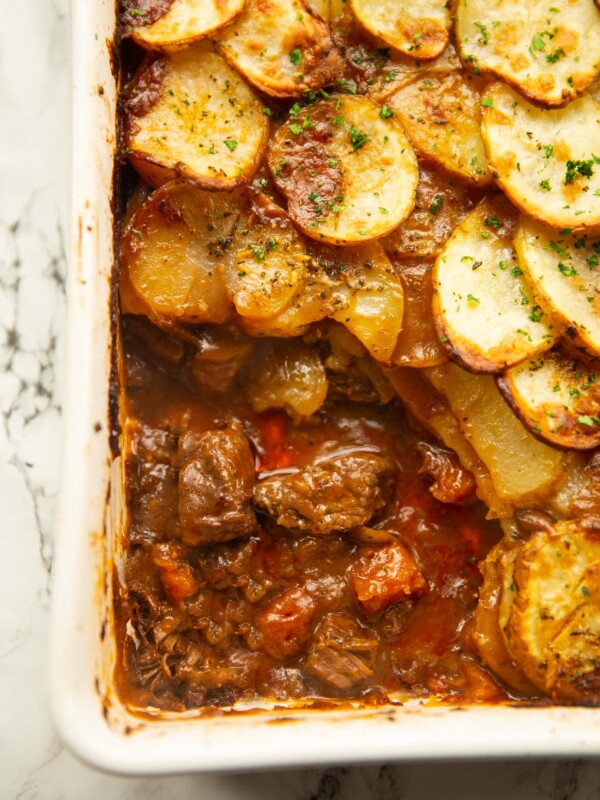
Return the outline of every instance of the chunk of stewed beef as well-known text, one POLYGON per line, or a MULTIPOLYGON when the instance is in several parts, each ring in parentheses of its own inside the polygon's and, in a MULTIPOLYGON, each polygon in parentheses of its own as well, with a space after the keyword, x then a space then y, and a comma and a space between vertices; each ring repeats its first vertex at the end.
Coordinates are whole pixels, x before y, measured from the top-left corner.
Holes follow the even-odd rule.
POLYGON ((419 472, 430 476, 433 480, 430 491, 434 497, 444 503, 461 504, 473 499, 475 495, 476 484, 472 473, 462 467, 457 456, 453 451, 439 444, 420 442, 416 448, 424 461, 419 472))
POLYGON ((251 502, 255 473, 254 460, 248 441, 239 426, 201 433, 187 431, 179 440, 179 456, 181 467, 179 475, 179 517, 183 541, 192 546, 226 541, 250 535, 255 530, 256 521, 251 502))
POLYGON ((261 482, 254 488, 254 501, 256 506, 274 518, 278 525, 291 529, 306 530, 313 534, 328 534, 345 530, 368 522, 376 511, 384 506, 382 479, 391 473, 392 465, 388 458, 372 453, 354 453, 328 459, 302 469, 294 474, 283 477, 275 476, 261 482))
POLYGON ((375 634, 362 628, 356 620, 349 615, 341 613, 331 613, 325 617, 312 643, 306 662, 306 671, 321 681, 327 688, 342 692, 347 691, 365 682, 373 676, 373 668, 378 644, 378 640, 375 634))

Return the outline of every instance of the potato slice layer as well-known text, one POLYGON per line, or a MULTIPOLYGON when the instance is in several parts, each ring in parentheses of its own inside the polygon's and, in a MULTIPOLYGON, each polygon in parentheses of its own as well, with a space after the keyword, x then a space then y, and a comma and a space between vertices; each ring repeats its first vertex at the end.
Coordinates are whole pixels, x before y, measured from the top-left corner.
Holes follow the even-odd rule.
POLYGON ((554 107, 563 106, 582 93, 600 70, 600 14, 589 0, 572 0, 554 5, 546 0, 528 0, 525 13, 519 13, 520 9, 514 0, 460 0, 457 10, 457 41, 464 63, 479 71, 493 72, 515 86, 520 93, 541 104, 554 107))
POLYGON ((498 380, 500 389, 515 412, 533 434, 555 445, 573 449, 590 449, 600 445, 600 362, 586 362, 576 358, 561 350, 556 350, 544 354, 534 360, 528 360, 508 370, 498 380))
POLYGON ((557 228, 589 229, 600 225, 600 107, 588 94, 574 101, 564 109, 550 110, 537 107, 524 100, 519 94, 505 84, 495 83, 485 92, 482 131, 490 166, 494 171, 500 185, 512 201, 526 213, 557 228))
POLYGON ((447 364, 423 370, 434 386, 446 399, 463 433, 489 471, 498 496, 514 509, 530 507, 543 501, 552 494, 564 479, 564 454, 535 439, 525 428, 510 410, 501 396, 492 376, 486 375, 474 375, 453 364, 447 364))
POLYGON ((277 97, 297 97, 306 91, 316 91, 333 83, 342 72, 343 64, 342 58, 333 42, 327 25, 310 11, 301 0, 249 0, 246 10, 239 20, 225 31, 218 39, 219 48, 228 61, 245 76, 248 81, 267 94, 277 97))
POLYGON ((151 50, 171 51, 187 46, 216 33, 236 19, 244 10, 248 0, 174 0, 166 12, 158 19, 150 24, 137 26, 132 31, 132 38, 141 46, 151 50))
POLYGON ((281 127, 270 144, 268 156, 269 166, 278 187, 287 198, 290 216, 306 235, 317 240, 342 245, 357 244, 384 236, 406 218, 413 207, 418 177, 418 167, 413 150, 400 125, 380 107, 365 97, 344 96, 321 101, 303 109, 293 108, 288 122, 281 127))
POLYGON ((480 94, 461 71, 442 74, 429 73, 427 77, 407 84, 386 99, 386 103, 393 109, 416 150, 449 171, 477 185, 487 185, 491 180, 480 130, 480 94))
POLYGON ((536 291, 543 299, 549 313, 553 314, 569 340, 582 347, 591 355, 600 356, 600 235, 571 233, 567 230, 558 231, 523 216, 515 240, 520 265, 527 274, 536 291))
POLYGON ((376 3, 365 0, 350 0, 350 6, 360 24, 372 34, 406 55, 418 60, 427 61, 435 58, 442 53, 448 43, 450 22, 450 7, 446 0, 415 0, 411 3, 404 0, 386 0, 376 3))
POLYGON ((434 291, 433 311, 440 338, 445 341, 453 357, 475 372, 496 372, 550 348, 555 340, 550 320, 533 295, 524 279, 513 245, 513 234, 517 220, 517 212, 502 196, 483 200, 461 223, 436 261, 433 274, 434 291))
POLYGON ((269 128, 261 103, 254 97, 250 89, 224 59, 200 45, 148 62, 141 70, 128 92, 125 105, 125 143, 133 164, 145 180, 154 186, 180 175, 210 189, 226 189, 248 182, 256 171, 267 143, 269 128))
POLYGON ((551 530, 535 532, 523 546, 515 562, 514 579, 516 593, 506 628, 511 652, 531 681, 554 699, 598 704, 600 695, 600 537, 593 517, 577 521, 557 522, 551 530))

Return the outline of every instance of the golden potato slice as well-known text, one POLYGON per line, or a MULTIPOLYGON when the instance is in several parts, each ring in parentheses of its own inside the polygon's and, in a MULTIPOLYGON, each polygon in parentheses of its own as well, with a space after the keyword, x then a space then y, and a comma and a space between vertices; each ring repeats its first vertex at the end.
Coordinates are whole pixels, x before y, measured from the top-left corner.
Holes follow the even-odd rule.
POLYGON ((288 122, 281 127, 270 143, 268 162, 276 184, 287 199, 290 216, 305 234, 316 240, 342 245, 357 244, 384 236, 406 218, 413 207, 418 177, 416 157, 401 127, 393 116, 367 98, 356 96, 341 96, 321 101, 301 110, 293 108, 288 122))
POLYGON ((444 51, 449 39, 450 18, 450 7, 446 0, 415 0, 411 3, 404 0, 385 0, 376 4, 368 0, 349 0, 350 6, 359 23, 370 33, 393 47, 400 52, 417 60, 426 61, 434 59, 444 51))
POLYGON ((489 165, 493 169, 498 182, 512 201, 527 214, 558 228, 588 229, 600 226, 600 105, 587 95, 575 100, 563 109, 542 109, 529 103, 507 85, 497 82, 486 91, 482 103, 484 107, 482 129, 489 165))
POLYGON ((504 518, 512 513, 512 505, 498 496, 489 471, 460 429, 457 420, 444 397, 434 389, 430 381, 425 378, 423 370, 418 370, 408 367, 385 369, 386 377, 407 409, 423 427, 435 436, 456 453, 463 467, 474 475, 477 487, 477 496, 489 507, 489 516, 504 518))
POLYGON ((235 257, 222 265, 227 293, 240 316, 254 320, 274 318, 287 308, 304 285, 306 274, 306 265, 310 258, 304 241, 293 226, 285 212, 265 197, 258 196, 254 200, 253 206, 255 214, 243 231, 237 231, 235 257))
POLYGON ((201 190, 180 179, 165 185, 156 191, 139 206, 124 234, 121 247, 121 268, 124 285, 140 304, 137 308, 130 298, 126 310, 132 313, 145 313, 160 322, 185 323, 222 323, 228 319, 231 311, 219 265, 235 256, 229 244, 237 226, 250 212, 250 201, 243 189, 229 193, 214 193, 201 190))
POLYGON ((506 371, 498 380, 499 387, 508 403, 527 428, 539 438, 561 447, 572 449, 590 449, 600 445, 600 362, 587 362, 575 357, 560 349, 543 354, 534 360, 528 360, 506 371))
POLYGON ((595 517, 574 521, 558 522, 551 531, 538 531, 524 544, 516 560, 514 574, 516 593, 506 630, 511 652, 531 681, 557 701, 562 700, 594 704, 600 703, 600 531, 595 517))
POLYGON ((515 509, 527 507, 542 502, 554 492, 564 479, 565 475, 563 454, 534 438, 509 409, 496 386, 492 376, 470 374, 454 364, 449 364, 428 368, 422 371, 447 401, 465 437, 472 446, 490 473, 497 495, 509 506, 515 509))
POLYGON ((255 98, 250 89, 224 59, 200 45, 145 63, 127 92, 125 103, 125 143, 133 165, 146 181, 156 186, 178 175, 185 177, 208 189, 226 189, 248 182, 258 167, 268 140, 269 126, 261 103, 255 98))
POLYGON ((524 216, 520 222, 515 242, 520 264, 550 313, 554 316, 559 326, 563 328, 567 338, 594 356, 600 356, 600 236, 573 234, 567 229, 558 231, 524 216))
POLYGON ((521 695, 530 696, 536 694, 536 689, 527 678, 521 669, 513 660, 508 650, 499 622, 499 608, 503 590, 503 575, 501 565, 501 557, 509 548, 516 553, 519 547, 504 538, 491 550, 486 558, 479 566, 484 580, 479 592, 479 597, 474 619, 473 640, 484 663, 502 680, 521 695))
POLYGON ((501 195, 484 199, 461 223, 436 261, 433 272, 433 315, 441 340, 445 342, 452 357, 474 372, 496 372, 550 348, 556 339, 550 320, 533 295, 519 266, 513 244, 513 235, 519 214, 501 195))
POLYGON ((330 0, 307 0, 307 4, 309 8, 312 12, 320 17, 324 20, 328 21, 330 17, 330 0))
POLYGON ((525 14, 520 14, 513 0, 470 0, 457 3, 457 41, 463 61, 477 73, 481 71, 495 73, 513 85, 522 94, 534 101, 552 107, 563 106, 582 93, 600 70, 600 14, 588 0, 570 0, 565 4, 552 5, 545 0, 528 0, 525 14))
POLYGON ((236 23, 225 30, 218 38, 219 49, 228 61, 244 75, 246 79, 263 92, 276 97, 296 97, 307 91, 316 91, 333 83, 343 70, 343 60, 333 42, 327 25, 300 0, 249 0, 246 11, 236 23))
MULTIPOLYGON (((136 43, 147 49, 168 52, 190 45, 200 40, 213 35, 232 22, 242 13, 248 0, 174 0, 167 11, 155 21, 134 27, 131 32, 132 37, 136 43)), ((140 20, 145 21, 143 16, 140 20)))
POLYGON ((387 98, 386 103, 393 109, 416 150, 451 172, 475 184, 483 186, 491 182, 491 177, 486 160, 485 151, 480 129, 480 94, 461 71, 430 75, 420 80, 409 83, 387 98))
POLYGON ((417 261, 398 263, 396 267, 404 290, 404 312, 401 330, 392 359, 393 364, 418 368, 437 365, 447 361, 447 356, 440 344, 433 320, 432 309, 433 288, 431 275, 432 267, 431 262, 417 261))
POLYGON ((317 412, 326 399, 328 387, 325 369, 316 349, 298 339, 273 340, 260 346, 244 376, 244 385, 245 395, 253 410, 258 413, 274 408, 282 408, 294 417, 307 417, 317 412))
POLYGON ((435 258, 459 223, 473 207, 474 203, 472 192, 453 178, 444 174, 425 163, 419 163, 419 182, 417 187, 415 204, 411 213, 407 219, 382 240, 382 245, 390 256, 401 258, 435 258))

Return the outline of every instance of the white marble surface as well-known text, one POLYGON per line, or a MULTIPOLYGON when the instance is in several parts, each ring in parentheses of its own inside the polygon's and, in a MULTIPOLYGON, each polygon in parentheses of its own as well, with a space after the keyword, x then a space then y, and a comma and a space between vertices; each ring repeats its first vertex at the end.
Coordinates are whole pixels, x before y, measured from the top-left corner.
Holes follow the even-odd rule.
POLYGON ((600 797, 600 763, 538 762, 369 767, 241 776, 184 777, 165 779, 126 779, 99 774, 77 762, 57 741, 48 715, 46 693, 46 633, 52 554, 52 523, 60 459, 60 417, 62 336, 65 306, 64 287, 69 174, 68 0, 2 0, 2 23, 0 30, 0 358, 3 366, 0 375, 0 499, 3 553, 0 591, 0 800, 79 798, 102 800, 197 798, 204 800, 261 800, 265 798, 292 798, 300 800, 435 800, 440 797, 449 800, 589 800, 600 797))

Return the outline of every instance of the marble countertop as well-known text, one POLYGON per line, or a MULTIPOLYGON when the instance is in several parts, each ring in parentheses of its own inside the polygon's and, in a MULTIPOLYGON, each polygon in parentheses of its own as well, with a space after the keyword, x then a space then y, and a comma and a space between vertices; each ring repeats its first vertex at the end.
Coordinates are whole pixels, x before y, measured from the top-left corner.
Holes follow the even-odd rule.
POLYGON ((2 0, 3 24, 0 28, 0 355, 0 401, 3 415, 0 430, 0 504, 3 516, 3 579, 0 583, 0 696, 2 712, 0 724, 0 800, 55 800, 73 798, 92 800, 136 800, 198 797, 207 800, 261 800, 266 797, 314 800, 480 800, 587 800, 600 797, 600 762, 533 762, 406 765, 300 771, 239 776, 195 776, 161 779, 127 779, 100 774, 79 763, 62 747, 53 730, 47 707, 46 682, 48 607, 53 552, 52 529, 60 460, 62 371, 69 172, 69 64, 67 0, 2 0))

